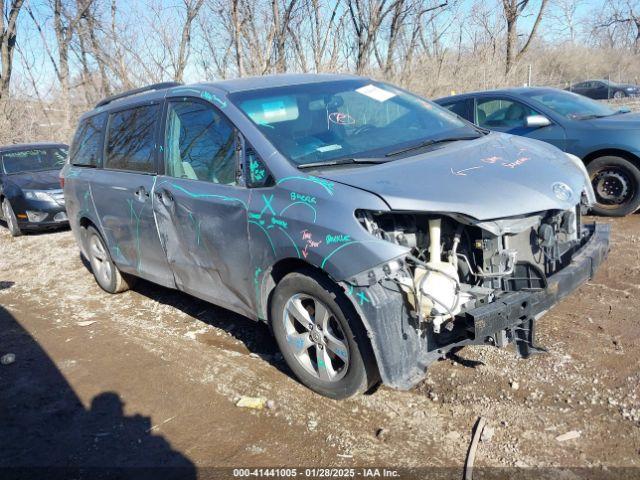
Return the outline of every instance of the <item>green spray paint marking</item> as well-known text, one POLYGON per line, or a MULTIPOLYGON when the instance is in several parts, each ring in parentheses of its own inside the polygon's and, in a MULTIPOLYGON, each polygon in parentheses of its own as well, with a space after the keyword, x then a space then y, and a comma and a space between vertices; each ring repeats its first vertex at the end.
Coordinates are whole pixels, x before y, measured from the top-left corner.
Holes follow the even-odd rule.
POLYGON ((81 172, 80 168, 76 170, 69 170, 66 176, 66 178, 76 178, 80 176, 81 172))
POLYGON ((275 255, 276 253, 274 245, 272 240, 269 234, 265 228, 259 223, 249 219, 248 223, 253 224, 259 227, 264 233, 269 241, 271 247, 274 254, 275 255))
POLYGON ((264 214, 266 210, 270 211, 272 215, 276 215, 276 213, 273 208, 271 204, 273 200, 274 194, 273 194, 267 199, 263 193, 262 198, 265 204, 260 214, 264 214))
POLYGON ((272 216, 271 221, 272 224, 286 229, 288 226, 287 222, 283 220, 278 219, 272 216))
POLYGON ((217 103, 221 108, 225 108, 227 106, 227 102, 222 100, 215 95, 207 91, 203 91, 200 93, 200 97, 212 103, 217 103))
POLYGON ((309 208, 313 211, 314 216, 313 219, 313 223, 316 223, 317 216, 317 212, 316 208, 306 202, 298 201, 299 202, 294 202, 288 205, 280 211, 280 216, 282 216, 285 211, 291 207, 295 205, 302 205, 309 208))
POLYGON ((310 182, 315 183, 321 186, 331 195, 333 195, 335 183, 323 179, 311 176, 307 177, 299 176, 291 176, 289 177, 285 177, 277 181, 277 185, 280 185, 282 183, 293 180, 297 180, 306 181, 310 182))
POLYGON ((263 268, 257 267, 254 273, 254 284, 256 299, 256 306, 258 311, 260 311, 261 307, 260 290, 260 282, 259 278, 263 268))
POLYGON ((328 260, 336 253, 342 249, 348 246, 356 244, 373 243, 381 243, 384 241, 380 240, 365 240, 363 241, 352 241, 339 246, 324 258, 321 264, 321 268, 324 268, 325 265, 328 260))
MULTIPOLYGON (((359 300, 359 305, 364 305, 364 303, 371 303, 366 293, 362 291, 356 294, 359 300)), ((353 296, 354 291, 354 287, 353 285, 349 285, 347 292, 348 295, 353 296)))
POLYGON ((328 245, 333 244, 350 242, 352 238, 348 235, 332 235, 328 234, 325 238, 325 243, 328 245))
POLYGON ((199 247, 200 242, 201 234, 200 236, 201 228, 201 222, 200 220, 196 220, 192 213, 190 211, 189 213, 189 217, 192 222, 193 223, 196 234, 196 243, 199 247))
POLYGON ((260 163, 255 159, 251 159, 249 167, 250 167, 250 176, 253 181, 257 182, 263 180, 266 175, 265 169, 261 167, 260 163))
POLYGON ((248 214, 249 218, 257 220, 260 220, 261 218, 261 214, 257 213, 254 213, 252 212, 248 214))
POLYGON ((364 303, 370 303, 370 301, 367 296, 365 292, 362 291, 357 293, 357 297, 359 298, 359 303, 360 305, 364 305, 364 303))
POLYGON ((130 223, 133 224, 134 217, 136 221, 135 232, 135 240, 137 260, 136 263, 136 270, 139 271, 141 263, 141 256, 140 233, 140 229, 141 215, 144 205, 142 207, 139 212, 136 212, 132 200, 128 199, 127 201, 129 205, 130 209, 130 223))
POLYGON ((126 259, 123 254, 119 246, 119 245, 116 244, 114 248, 114 250, 115 256, 125 261, 126 261, 126 259))
MULTIPOLYGON (((222 195, 210 194, 199 194, 191 192, 179 185, 171 183, 171 186, 185 193, 193 198, 218 198, 224 201, 234 201, 239 203, 243 206, 245 210, 249 210, 246 204, 243 200, 235 197, 230 197, 222 195)), ((160 184, 165 183, 164 181, 160 184)))
POLYGON ((311 204, 316 205, 316 197, 311 196, 302 194, 297 192, 292 192, 291 191, 290 196, 291 201, 297 202, 298 201, 305 202, 311 204))

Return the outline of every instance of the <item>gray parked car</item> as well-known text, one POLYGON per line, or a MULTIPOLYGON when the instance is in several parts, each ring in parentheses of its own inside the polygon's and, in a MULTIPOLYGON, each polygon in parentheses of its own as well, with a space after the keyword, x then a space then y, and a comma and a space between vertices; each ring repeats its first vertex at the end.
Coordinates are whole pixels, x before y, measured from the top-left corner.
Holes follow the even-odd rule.
POLYGON ((503 346, 513 341, 522 357, 541 350, 534 343, 534 322, 554 304, 592 276, 608 251, 609 226, 582 223, 581 214, 594 198, 583 163, 544 143, 482 130, 430 102, 392 86, 361 77, 332 75, 283 75, 183 86, 164 83, 106 99, 81 118, 70 152, 70 162, 62 172, 71 227, 100 287, 111 293, 123 291, 138 277, 181 290, 255 319, 268 322, 285 359, 294 374, 309 388, 333 398, 344 398, 367 390, 380 382, 403 390, 423 379, 426 367, 452 350, 473 344, 503 346))

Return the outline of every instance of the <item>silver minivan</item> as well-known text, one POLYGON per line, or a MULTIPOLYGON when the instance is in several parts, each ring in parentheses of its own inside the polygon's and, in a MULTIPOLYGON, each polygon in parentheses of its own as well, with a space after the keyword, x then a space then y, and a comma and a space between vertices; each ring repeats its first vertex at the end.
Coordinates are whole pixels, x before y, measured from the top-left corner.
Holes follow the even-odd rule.
POLYGON ((356 76, 330 75, 280 75, 190 85, 170 84, 153 85, 105 99, 81 118, 62 177, 71 230, 102 289, 114 294, 130 287, 137 276, 184 292, 269 324, 288 366, 302 383, 327 397, 343 398, 368 390, 381 382, 398 390, 410 388, 424 377, 427 366, 450 351, 474 344, 501 347, 513 342, 522 358, 544 350, 535 344, 535 323, 550 307, 591 277, 608 252, 609 226, 583 223, 582 215, 593 201, 593 193, 583 163, 553 147, 534 140, 489 132, 465 121, 429 101, 391 85, 356 76))

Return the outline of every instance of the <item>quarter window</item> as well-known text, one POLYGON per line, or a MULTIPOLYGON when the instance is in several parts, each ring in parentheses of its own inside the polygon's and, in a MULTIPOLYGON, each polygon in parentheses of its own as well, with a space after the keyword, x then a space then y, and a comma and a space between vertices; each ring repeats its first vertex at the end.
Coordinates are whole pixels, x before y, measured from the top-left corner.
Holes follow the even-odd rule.
POLYGON ((235 140, 234 130, 232 126, 213 106, 195 101, 169 102, 165 134, 165 173, 172 177, 206 181, 219 184, 235 185, 237 176, 235 140))
POLYGON ((117 112, 111 115, 109 126, 105 167, 112 169, 146 172, 151 173, 155 171, 154 164, 154 135, 156 122, 160 108, 156 105, 150 105, 117 112))
POLYGON ((70 152, 70 163, 77 166, 97 166, 101 163, 102 135, 107 115, 101 114, 82 120, 79 125, 73 140, 70 152))

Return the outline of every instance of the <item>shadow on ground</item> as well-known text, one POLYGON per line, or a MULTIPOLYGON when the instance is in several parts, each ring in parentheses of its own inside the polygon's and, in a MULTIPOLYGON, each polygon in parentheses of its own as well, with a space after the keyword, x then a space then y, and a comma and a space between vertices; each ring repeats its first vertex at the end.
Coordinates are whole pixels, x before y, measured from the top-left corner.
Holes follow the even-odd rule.
MULTIPOLYGON (((196 319, 226 332, 242 343, 248 352, 259 356, 281 372, 289 376, 293 376, 282 357, 267 324, 252 320, 244 316, 183 292, 137 278, 132 288, 135 292, 159 303, 173 307, 196 319)), ((87 271, 92 274, 90 262, 80 253, 80 258, 87 271)))
MULTIPOLYGON (((4 307, 0 306, 0 356, 10 352, 16 355, 15 363, 0 366, 0 479, 55 478, 91 479, 96 478, 157 478, 196 479, 196 468, 188 458, 174 449, 162 436, 151 433, 152 422, 150 416, 138 415, 126 416, 123 412, 123 403, 117 392, 104 392, 94 397, 89 407, 85 408, 64 376, 36 341, 4 307)), ((11 282, 1 282, 4 288, 11 288, 11 282)))

